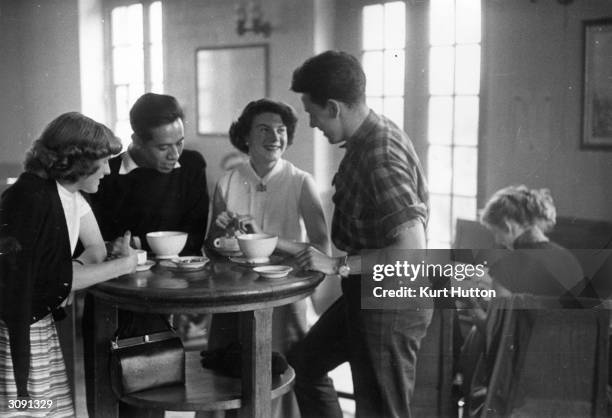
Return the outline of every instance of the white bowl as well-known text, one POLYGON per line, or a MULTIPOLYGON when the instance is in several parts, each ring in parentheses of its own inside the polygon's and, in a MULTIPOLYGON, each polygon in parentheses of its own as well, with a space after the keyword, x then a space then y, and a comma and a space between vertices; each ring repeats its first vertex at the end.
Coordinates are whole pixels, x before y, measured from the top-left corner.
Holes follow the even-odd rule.
POLYGON ((188 234, 186 232, 174 231, 157 231, 153 232, 146 233, 146 238, 149 245, 158 258, 162 259, 173 258, 177 257, 184 247, 186 243, 188 234))
POLYGON ((249 260, 268 258, 274 251, 278 240, 277 236, 265 234, 244 234, 237 237, 239 246, 244 255, 249 260))
POLYGON ((262 266, 253 268, 253 271, 257 272, 261 276, 268 279, 277 279, 286 277, 293 269, 291 267, 283 265, 270 265, 266 266, 262 266))

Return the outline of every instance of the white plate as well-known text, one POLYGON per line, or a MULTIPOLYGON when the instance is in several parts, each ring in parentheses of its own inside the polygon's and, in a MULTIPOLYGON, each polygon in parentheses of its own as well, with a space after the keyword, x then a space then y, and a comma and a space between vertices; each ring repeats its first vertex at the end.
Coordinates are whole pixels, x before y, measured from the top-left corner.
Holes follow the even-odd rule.
POLYGON ((145 271, 150 269, 156 264, 155 261, 149 260, 148 260, 143 264, 137 265, 136 267, 136 271, 145 271))
POLYGON ((293 269, 289 266, 281 265, 271 265, 267 266, 262 266, 253 268, 253 271, 257 272, 261 277, 268 279, 278 279, 286 277, 293 269))
POLYGON ((265 257, 252 259, 248 259, 244 257, 230 257, 230 261, 234 262, 238 264, 248 265, 265 264, 270 262, 270 258, 269 257, 265 257))

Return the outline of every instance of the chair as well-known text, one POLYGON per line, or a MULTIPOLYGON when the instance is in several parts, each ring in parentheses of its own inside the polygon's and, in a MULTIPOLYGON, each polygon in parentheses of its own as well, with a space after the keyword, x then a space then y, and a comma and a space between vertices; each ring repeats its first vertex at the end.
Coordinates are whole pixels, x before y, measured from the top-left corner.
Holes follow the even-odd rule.
POLYGON ((492 369, 483 410, 480 417, 498 417, 502 416, 523 417, 603 417, 606 413, 606 390, 608 367, 608 336, 609 312, 604 309, 560 309, 559 299, 526 295, 514 295, 510 298, 494 300, 489 315, 490 321, 495 321, 502 317, 502 324, 495 336, 487 336, 488 346, 495 350, 492 369))

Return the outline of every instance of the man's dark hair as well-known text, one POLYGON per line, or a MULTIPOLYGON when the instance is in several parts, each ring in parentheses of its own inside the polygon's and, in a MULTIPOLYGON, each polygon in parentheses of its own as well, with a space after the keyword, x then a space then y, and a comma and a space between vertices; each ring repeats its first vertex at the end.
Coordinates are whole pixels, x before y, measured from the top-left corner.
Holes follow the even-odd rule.
POLYGON ((133 132, 146 142, 152 139, 151 130, 164 125, 172 123, 178 119, 184 119, 184 114, 182 109, 177 100, 173 96, 150 93, 145 93, 135 102, 130 111, 130 122, 133 132))
POLYGON ((291 88, 294 92, 308 94, 313 102, 324 107, 329 99, 337 100, 345 103, 350 106, 365 102, 365 92, 366 78, 360 62, 353 56, 347 53, 338 51, 326 51, 307 60, 294 71, 291 88))
POLYGON ((297 123, 297 117, 292 107, 284 103, 264 98, 247 104, 237 121, 233 122, 229 130, 230 141, 240 151, 248 154, 249 149, 246 139, 251 129, 254 118, 260 114, 265 113, 271 113, 279 115, 287 130, 287 147, 293 143, 293 139, 297 123))

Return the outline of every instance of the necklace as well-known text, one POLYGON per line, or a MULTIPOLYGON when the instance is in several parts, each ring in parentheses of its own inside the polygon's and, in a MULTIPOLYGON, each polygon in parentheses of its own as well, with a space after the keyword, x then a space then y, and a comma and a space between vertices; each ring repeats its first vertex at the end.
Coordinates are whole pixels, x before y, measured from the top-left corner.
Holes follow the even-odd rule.
POLYGON ((265 184, 261 183, 259 183, 256 187, 256 191, 259 192, 266 192, 267 190, 267 186, 265 184))

